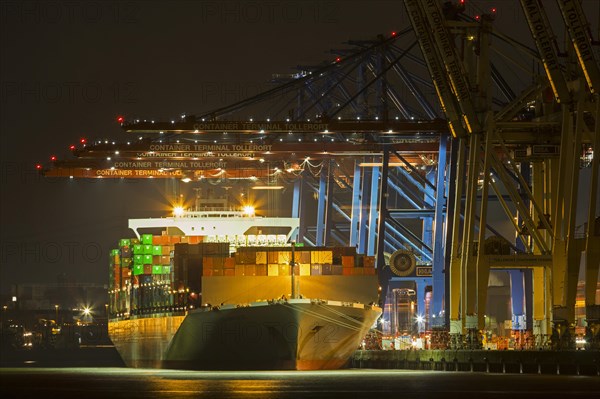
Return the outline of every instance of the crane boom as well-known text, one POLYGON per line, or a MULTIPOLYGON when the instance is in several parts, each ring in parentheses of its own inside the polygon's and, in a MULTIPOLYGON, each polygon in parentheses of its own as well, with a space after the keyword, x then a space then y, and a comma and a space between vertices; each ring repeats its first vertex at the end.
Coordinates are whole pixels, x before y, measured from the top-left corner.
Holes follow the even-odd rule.
POLYGON ((465 137, 467 133, 461 123, 458 108, 455 98, 449 85, 448 80, 441 61, 438 56, 435 49, 435 44, 431 35, 431 31, 417 0, 405 0, 404 2, 412 25, 415 31, 422 52, 434 84, 435 90, 443 112, 448 117, 448 124, 453 137, 465 137))
POLYGON ((444 67, 449 78, 451 88, 455 95, 462 112, 461 116, 463 120, 468 133, 480 132, 481 128, 475 110, 471 96, 471 89, 466 77, 461 60, 456 51, 456 47, 449 34, 444 22, 445 18, 437 0, 426 0, 419 3, 428 21, 436 45, 435 47, 439 53, 444 67))
POLYGON ((569 101, 569 91, 567 85, 558 57, 556 50, 556 41, 550 23, 543 7, 539 0, 521 0, 521 6, 523 10, 534 40, 539 52, 543 66, 557 102, 569 101))
POLYGON ((590 34, 589 25, 582 9, 580 2, 576 0, 558 0, 558 4, 574 48, 576 53, 578 62, 582 70, 591 93, 595 94, 600 91, 600 68, 598 62, 595 58, 592 48, 592 43, 590 34))

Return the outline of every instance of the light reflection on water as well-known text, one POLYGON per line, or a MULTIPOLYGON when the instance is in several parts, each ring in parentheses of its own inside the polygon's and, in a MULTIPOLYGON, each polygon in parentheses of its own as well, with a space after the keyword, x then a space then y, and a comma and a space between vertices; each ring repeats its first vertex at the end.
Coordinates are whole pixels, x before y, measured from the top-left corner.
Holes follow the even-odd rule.
POLYGON ((0 397, 13 397, 110 398, 185 398, 192 397, 215 398, 229 397, 234 398, 348 398, 433 398, 470 397, 480 396, 504 398, 568 397, 593 397, 600 389, 600 378, 575 376, 502 374, 455 372, 389 370, 288 371, 237 372, 233 371, 194 371, 112 368, 0 368, 0 397))
POLYGON ((193 396, 203 395, 216 397, 220 395, 231 396, 258 397, 267 399, 279 397, 279 393, 285 388, 281 382, 277 380, 208 380, 201 381, 185 379, 172 380, 153 381, 148 389, 154 393, 154 397, 172 398, 173 395, 184 396, 188 395, 193 396))

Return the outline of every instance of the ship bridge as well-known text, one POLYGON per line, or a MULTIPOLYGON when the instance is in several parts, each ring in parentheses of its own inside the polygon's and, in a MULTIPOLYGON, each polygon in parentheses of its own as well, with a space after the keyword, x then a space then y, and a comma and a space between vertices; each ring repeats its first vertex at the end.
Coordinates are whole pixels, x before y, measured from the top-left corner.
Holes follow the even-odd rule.
POLYGON ((228 242, 249 245, 248 236, 273 235, 278 236, 285 235, 283 242, 289 242, 292 236, 296 235, 300 224, 300 218, 284 217, 262 217, 242 211, 182 211, 178 214, 171 217, 155 218, 129 219, 129 226, 135 233, 138 238, 148 229, 159 229, 171 235, 215 237, 222 236, 228 242))

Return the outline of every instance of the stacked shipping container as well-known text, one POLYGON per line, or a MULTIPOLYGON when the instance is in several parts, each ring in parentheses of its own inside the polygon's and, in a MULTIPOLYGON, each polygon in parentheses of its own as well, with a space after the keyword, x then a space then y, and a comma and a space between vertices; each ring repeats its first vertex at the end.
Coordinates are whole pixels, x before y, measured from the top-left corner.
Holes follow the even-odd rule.
POLYGON ((111 298, 109 310, 112 317, 128 315, 183 311, 188 308, 202 305, 202 277, 277 276, 290 276, 293 267, 293 274, 301 276, 344 275, 375 275, 374 257, 357 254, 354 248, 340 247, 296 247, 293 252, 291 247, 239 247, 232 257, 228 243, 201 242, 201 237, 158 235, 143 234, 140 239, 120 239, 118 248, 111 250, 110 257, 110 292, 111 298))

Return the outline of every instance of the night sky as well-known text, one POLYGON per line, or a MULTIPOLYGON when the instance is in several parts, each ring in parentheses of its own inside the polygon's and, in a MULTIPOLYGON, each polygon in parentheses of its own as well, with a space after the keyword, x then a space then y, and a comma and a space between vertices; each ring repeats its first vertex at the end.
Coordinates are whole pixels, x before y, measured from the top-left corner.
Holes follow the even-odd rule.
MULTIPOLYGON (((107 283, 107 254, 119 238, 132 235, 127 226, 127 218, 159 216, 168 212, 163 181, 108 180, 78 181, 44 179, 33 170, 36 163, 49 161, 50 155, 67 156, 69 145, 77 143, 81 137, 114 139, 124 141, 128 138, 115 121, 117 115, 166 119, 186 113, 195 114, 232 103, 270 87, 268 81, 273 73, 294 73, 296 65, 312 65, 335 58, 328 50, 345 47, 341 43, 350 39, 368 39, 409 26, 402 1, 285 1, 117 2, 1 1, 1 10, 1 106, 0 110, 1 152, 1 293, 8 293, 12 284, 30 282, 56 282, 58 275, 65 273, 72 282, 107 283)), ((473 1, 482 8, 492 4, 498 7, 498 21, 523 25, 522 12, 514 7, 514 1, 473 1)), ((590 0, 586 6, 597 10, 598 0, 590 0)))
POLYGON ((294 1, 223 2, 219 1, 145 2, 32 2, 2 1, 1 70, 2 92, 1 124, 2 184, 1 215, 2 265, 0 277, 2 293, 9 292, 11 284, 27 282, 56 282, 59 274, 66 273, 71 281, 107 283, 107 254, 119 238, 133 235, 127 227, 127 218, 159 216, 168 210, 163 181, 108 180, 78 181, 43 179, 32 169, 37 162, 48 162, 50 155, 68 156, 68 145, 77 143, 81 137, 128 140, 115 121, 117 114, 165 119, 185 113, 197 113, 232 103, 270 87, 268 82, 272 73, 293 73, 297 64, 311 65, 334 57, 327 52, 349 39, 365 39, 403 27, 403 5, 399 2, 294 1))

